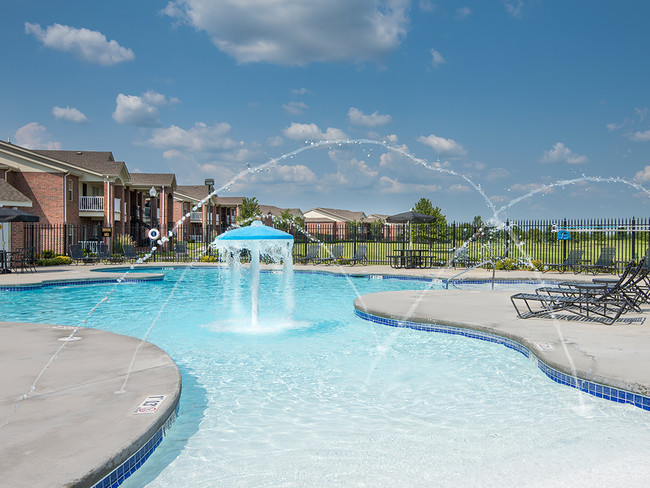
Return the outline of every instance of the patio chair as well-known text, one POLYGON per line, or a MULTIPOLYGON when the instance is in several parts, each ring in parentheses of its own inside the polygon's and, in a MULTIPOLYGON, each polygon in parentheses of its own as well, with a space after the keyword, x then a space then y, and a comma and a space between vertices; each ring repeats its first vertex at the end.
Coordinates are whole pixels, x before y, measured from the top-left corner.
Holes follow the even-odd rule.
POLYGON ((584 254, 584 250, 575 249, 570 251, 565 261, 561 263, 544 263, 543 271, 549 270, 552 268, 556 268, 561 274, 569 269, 571 269, 575 274, 579 273, 584 262, 582 258, 584 254))
POLYGON ((24 271, 36 272, 35 261, 36 263, 36 252, 34 247, 28 247, 23 249, 17 249, 11 253, 10 266, 13 271, 17 271, 26 272, 24 271))
POLYGON ((616 247, 603 247, 597 260, 594 264, 585 264, 581 265, 581 270, 591 272, 595 274, 599 272, 610 272, 614 273, 616 271, 616 267, 614 263, 616 252, 616 247))
POLYGON ((133 262, 137 261, 139 258, 135 250, 133 245, 123 245, 123 255, 124 259, 129 260, 127 261, 133 262))
POLYGON ((89 263, 92 264, 97 262, 97 258, 90 256, 86 256, 82 247, 80 244, 73 244, 69 246, 69 254, 75 264, 78 265, 81 261, 84 265, 89 263))
POLYGON ((329 250, 326 245, 325 248, 329 253, 328 256, 321 258, 316 258, 318 263, 324 263, 328 264, 334 262, 334 263, 341 258, 343 251, 344 245, 339 244, 332 246, 331 250, 329 250))
POLYGON ((317 256, 320 248, 320 244, 311 244, 308 249, 307 254, 303 257, 296 257, 295 262, 299 263, 306 264, 310 261, 314 261, 317 260, 317 256))
POLYGON ((183 242, 177 242, 174 246, 174 254, 176 258, 180 261, 185 261, 190 259, 189 255, 187 251, 186 244, 183 242))
POLYGON ((367 260, 366 256, 367 250, 367 245, 358 245, 354 256, 347 260, 350 265, 354 265, 358 263, 362 263, 367 264, 367 260))

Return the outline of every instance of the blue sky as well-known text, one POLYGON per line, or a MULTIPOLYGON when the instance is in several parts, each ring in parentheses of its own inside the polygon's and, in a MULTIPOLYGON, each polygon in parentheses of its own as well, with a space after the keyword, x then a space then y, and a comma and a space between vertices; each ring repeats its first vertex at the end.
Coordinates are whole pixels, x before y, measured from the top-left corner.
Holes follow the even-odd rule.
POLYGON ((261 203, 307 209, 319 206, 388 214, 408 210, 420 197, 427 197, 451 219, 490 218, 497 210, 499 218, 621 217, 646 216, 649 210, 650 166, 650 57, 649 2, 517 0, 448 1, 370 0, 166 0, 94 2, 70 0, 5 0, 0 21, 1 53, 0 138, 30 148, 110 151, 133 172, 174 172, 179 184, 196 184, 211 176, 220 187, 238 177, 220 196, 256 196, 261 203), (382 144, 346 143, 368 139, 382 144), (311 144, 323 140, 345 143, 311 144), (270 161, 263 172, 253 170, 270 161), (614 178, 635 182, 633 187, 614 178))

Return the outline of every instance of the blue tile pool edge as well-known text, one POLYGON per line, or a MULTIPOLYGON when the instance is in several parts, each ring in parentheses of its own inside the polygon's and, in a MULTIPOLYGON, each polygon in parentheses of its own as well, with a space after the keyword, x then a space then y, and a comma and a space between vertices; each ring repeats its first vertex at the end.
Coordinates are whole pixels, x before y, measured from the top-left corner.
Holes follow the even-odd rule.
POLYGON ((559 371, 546 364, 526 347, 518 342, 511 339, 494 334, 454 326, 433 324, 392 319, 370 314, 355 308, 355 315, 362 319, 386 326, 408 328, 424 331, 458 335, 503 345, 520 353, 534 362, 541 371, 549 378, 557 383, 571 387, 599 398, 619 403, 628 403, 644 410, 650 411, 650 397, 618 388, 597 383, 559 371))
POLYGON ((102 278, 92 279, 68 280, 44 281, 40 283, 36 283, 24 285, 12 285, 0 286, 0 291, 25 291, 51 287, 55 287, 77 285, 85 285, 106 284, 126 282, 131 283, 139 283, 155 281, 163 281, 164 277, 162 276, 138 277, 102 278))
POLYGON ((92 485, 92 488, 115 488, 119 486, 139 468, 141 467, 159 445, 177 418, 179 410, 180 402, 177 402, 175 407, 171 412, 169 416, 150 438, 144 442, 142 446, 126 460, 96 483, 92 485))

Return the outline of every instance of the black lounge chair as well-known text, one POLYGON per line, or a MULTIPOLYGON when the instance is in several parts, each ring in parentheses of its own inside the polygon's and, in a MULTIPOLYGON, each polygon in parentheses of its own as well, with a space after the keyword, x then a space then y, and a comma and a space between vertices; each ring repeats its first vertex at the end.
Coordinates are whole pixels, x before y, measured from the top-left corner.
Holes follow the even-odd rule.
POLYGON ((636 265, 631 261, 621 276, 615 283, 604 282, 580 283, 561 283, 560 286, 538 288, 535 293, 519 293, 510 297, 519 318, 523 318, 552 316, 557 317, 559 312, 568 312, 588 319, 610 324, 614 323, 622 314, 631 310, 640 311, 638 304, 646 295, 639 293, 637 285, 640 280, 646 279, 650 270, 650 266, 636 265))
POLYGON ((139 258, 135 250, 133 245, 123 245, 123 257, 131 262, 136 262, 139 258))
POLYGON ((320 244, 311 244, 308 249, 307 254, 303 257, 296 257, 295 262, 299 263, 306 264, 310 261, 316 261, 320 246, 320 244))
POLYGON ((544 263, 544 271, 554 268, 558 269, 558 271, 562 273, 568 270, 568 269, 572 270, 575 274, 579 273, 584 262, 583 258, 584 250, 575 249, 577 250, 571 250, 565 261, 562 263, 544 263))
POLYGON ((354 265, 358 263, 362 263, 367 264, 366 252, 367 253, 367 245, 359 245, 356 250, 355 255, 347 260, 350 265, 354 265))
POLYGON ((87 264, 92 264, 97 262, 97 258, 92 256, 86 256, 82 247, 80 244, 73 244, 69 246, 69 252, 70 256, 75 264, 78 265, 81 261, 84 265, 87 264))
POLYGON ((591 272, 595 274, 599 272, 609 272, 613 273, 616 271, 616 267, 614 263, 616 254, 616 247, 603 247, 599 256, 597 260, 594 264, 584 264, 581 266, 581 270, 591 272))
POLYGON ((339 244, 332 246, 331 250, 329 250, 326 245, 325 248, 329 253, 328 256, 321 258, 317 258, 317 262, 324 263, 328 264, 334 262, 334 263, 341 258, 343 251, 344 245, 339 244))
POLYGON ((189 254, 188 254, 186 246, 184 242, 177 242, 174 246, 174 252, 175 256, 179 261, 183 260, 184 261, 189 260, 189 254))

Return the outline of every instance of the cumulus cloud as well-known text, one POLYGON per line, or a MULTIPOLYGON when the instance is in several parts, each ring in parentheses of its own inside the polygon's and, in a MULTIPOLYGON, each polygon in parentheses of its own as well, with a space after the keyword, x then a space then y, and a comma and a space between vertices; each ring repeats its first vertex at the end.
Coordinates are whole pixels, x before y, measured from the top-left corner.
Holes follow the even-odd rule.
POLYGON ((245 2, 204 0, 171 0, 161 12, 166 15, 207 34, 218 49, 236 59, 238 63, 268 62, 286 65, 304 65, 314 62, 326 62, 378 60, 396 48, 406 34, 409 22, 408 13, 411 0, 329 0, 325 2, 297 2, 293 0, 249 0, 245 2))
POLYGON ((351 107, 348 112, 348 117, 351 123, 355 125, 359 125, 369 127, 374 127, 387 124, 393 119, 390 115, 379 115, 377 111, 376 111, 369 115, 365 115, 362 111, 354 107, 351 107))
POLYGON ((508 14, 513 17, 517 19, 523 19, 523 9, 525 5, 523 0, 503 0, 504 5, 508 14))
POLYGON ((283 132, 286 137, 293 140, 303 141, 312 140, 310 141, 336 140, 347 139, 347 135, 342 130, 335 128, 327 128, 323 133, 317 125, 313 123, 309 124, 292 123, 290 127, 286 128, 283 132))
POLYGON ((638 171, 635 175, 635 179, 638 181, 643 182, 649 182, 650 180, 650 165, 646 165, 643 170, 638 171))
POLYGON ((121 124, 132 125, 138 127, 153 127, 160 126, 160 122, 158 110, 159 107, 171 103, 176 103, 178 100, 174 98, 169 99, 163 95, 153 91, 149 91, 141 96, 118 94, 116 101, 116 108, 112 116, 115 121, 121 124))
POLYGON ((284 110, 288 113, 292 115, 301 115, 305 110, 309 108, 305 103, 301 102, 297 102, 293 101, 295 102, 290 102, 282 106, 284 110))
POLYGON ((286 165, 278 164, 267 172, 253 173, 250 177, 251 183, 263 183, 267 184, 284 183, 290 183, 296 185, 310 185, 315 183, 319 180, 316 175, 311 169, 304 165, 286 165))
POLYGON ((469 193, 473 191, 473 189, 466 185, 456 184, 452 185, 448 188, 449 193, 456 194, 458 194, 469 193))
POLYGON ((15 140, 18 145, 30 149, 60 150, 62 145, 58 142, 50 141, 51 136, 46 131, 45 127, 35 122, 32 122, 18 129, 15 134, 15 140))
POLYGON ((631 140, 635 142, 646 142, 650 141, 650 130, 645 130, 647 131, 635 131, 637 132, 627 134, 627 137, 631 140))
POLYGON ((541 163, 552 163, 565 162, 569 164, 585 164, 588 162, 588 158, 584 155, 579 155, 575 153, 567 147, 561 142, 557 142, 552 149, 544 152, 540 160, 541 163))
POLYGON ((511 173, 507 170, 504 168, 492 168, 488 173, 486 177, 487 181, 495 181, 501 179, 507 178, 509 177, 511 173))
POLYGON ((84 61, 108 66, 127 61, 135 60, 135 55, 132 50, 121 46, 115 40, 107 41, 105 35, 99 32, 83 28, 79 29, 59 24, 54 24, 43 30, 40 25, 25 22, 25 34, 32 34, 47 47, 64 52, 69 52, 84 61))
POLYGON ((88 122, 87 116, 77 109, 69 107, 62 108, 62 107, 55 106, 52 110, 52 113, 56 119, 69 121, 77 123, 83 123, 88 122))
POLYGON ((428 136, 418 136, 417 141, 429 146, 439 155, 456 156, 463 156, 467 154, 467 152, 462 146, 452 139, 446 139, 432 134, 428 136))
POLYGON ((208 153, 216 151, 229 150, 239 146, 236 142, 227 136, 232 127, 226 123, 217 124, 213 127, 201 122, 197 122, 192 128, 186 130, 174 125, 167 128, 158 128, 153 130, 151 138, 142 143, 147 146, 169 150, 174 149, 178 151, 186 151, 202 153, 208 153))
POLYGON ((446 63, 446 61, 443 57, 438 51, 434 49, 430 49, 430 53, 432 56, 432 65, 436 68, 445 63, 446 63))
POLYGON ((433 185, 414 183, 405 183, 401 182, 396 179, 386 176, 382 176, 378 182, 380 193, 393 194, 417 194, 417 195, 433 193, 440 191, 441 187, 437 185, 433 185))

